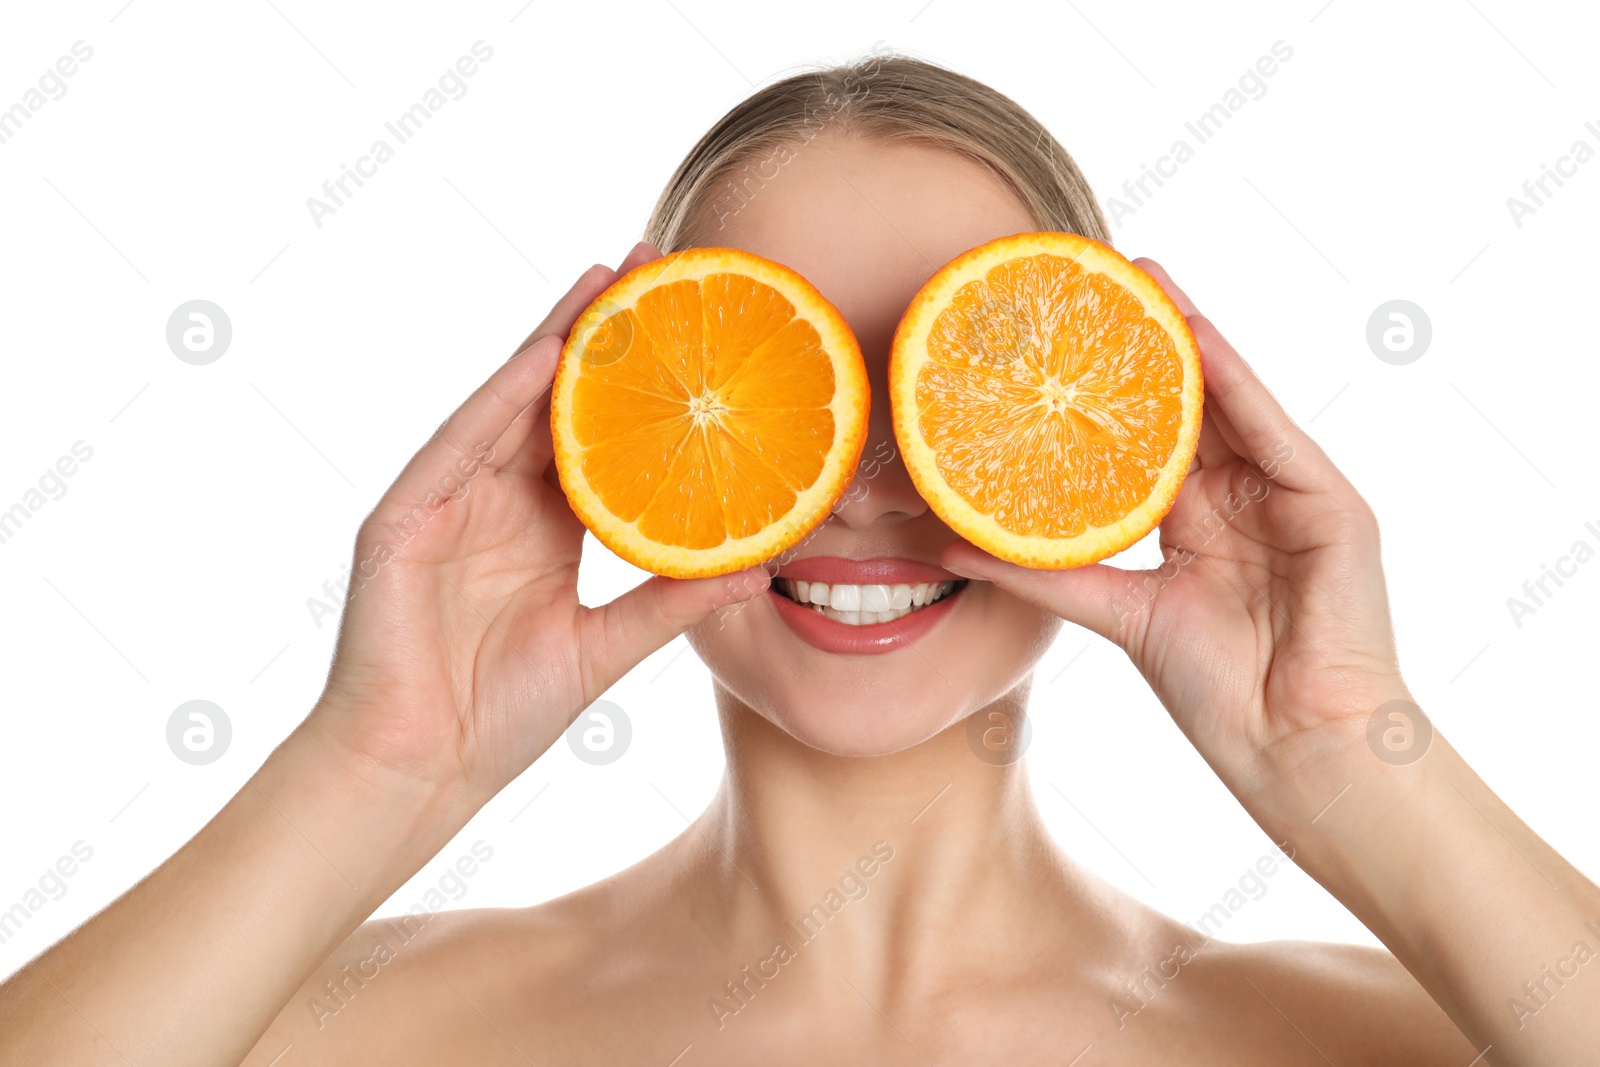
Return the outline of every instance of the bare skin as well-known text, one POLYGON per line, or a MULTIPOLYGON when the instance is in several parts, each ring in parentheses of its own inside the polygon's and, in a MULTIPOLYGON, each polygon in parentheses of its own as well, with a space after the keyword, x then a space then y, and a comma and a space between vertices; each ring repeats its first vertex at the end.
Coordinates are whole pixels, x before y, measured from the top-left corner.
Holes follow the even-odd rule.
MULTIPOLYGON (((1365 739, 1371 709, 1410 694, 1399 677, 1371 510, 1158 265, 1141 259, 1185 310, 1202 344, 1208 388, 1201 451, 1161 536, 1176 564, 1157 582, 1106 566, 1038 573, 999 562, 956 538, 925 505, 897 460, 881 464, 801 548, 801 555, 906 556, 973 577, 957 610, 913 647, 874 657, 827 654, 800 642, 773 612, 764 571, 691 583, 655 578, 601 609, 578 605, 575 580, 582 530, 554 483, 544 392, 573 317, 618 273, 587 272, 525 344, 415 457, 361 530, 356 560, 392 549, 349 603, 329 684, 318 705, 231 803, 160 869, 0 987, 0 1063, 414 1063, 719 1064, 779 1062, 1451 1065, 1536 1064, 1580 1063, 1600 1035, 1600 980, 1570 982, 1532 1018, 1518 1020, 1506 1003, 1600 921, 1600 892, 1514 816, 1439 735, 1423 759, 1402 767, 1375 758, 1365 739), (1196 748, 1268 835, 1370 927, 1391 951, 1304 943, 1226 945, 1162 916, 1082 870, 1049 841, 1019 764, 998 768, 973 757, 964 730, 972 713, 1024 708, 1034 667, 1066 619, 1122 646, 1196 748), (627 670, 682 631, 712 671, 729 768, 712 806, 664 849, 601 883, 533 908, 442 913, 402 935, 397 919, 362 921, 627 670), (410 507, 473 455, 472 487, 411 531, 396 525, 410 507), (1203 541, 1192 532, 1234 492, 1256 499, 1203 541), (792 926, 833 890, 841 893, 812 937, 792 926)), ((875 395, 868 455, 891 437, 884 381, 889 335, 918 285, 952 256, 996 236, 1038 228, 1014 195, 975 164, 931 147, 881 145, 827 134, 811 143, 707 242, 741 247, 795 267, 842 310, 863 346, 875 395)), ((642 244, 617 269, 622 272, 659 254, 642 244)))

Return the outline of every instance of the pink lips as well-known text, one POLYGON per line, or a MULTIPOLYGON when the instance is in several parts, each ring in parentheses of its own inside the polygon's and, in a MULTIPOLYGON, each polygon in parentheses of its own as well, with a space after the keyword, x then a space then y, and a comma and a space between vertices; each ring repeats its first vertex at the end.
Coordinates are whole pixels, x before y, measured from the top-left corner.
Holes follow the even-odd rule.
MULTIPOLYGON (((779 617, 803 642, 823 651, 844 654, 882 654, 905 648, 934 630, 964 599, 964 586, 936 602, 894 621, 854 626, 831 619, 811 607, 797 604, 771 587, 765 595, 779 617)), ((848 584, 911 584, 963 580, 960 576, 931 565, 901 558, 885 557, 863 560, 821 556, 798 560, 780 567, 775 577, 800 581, 848 584)))

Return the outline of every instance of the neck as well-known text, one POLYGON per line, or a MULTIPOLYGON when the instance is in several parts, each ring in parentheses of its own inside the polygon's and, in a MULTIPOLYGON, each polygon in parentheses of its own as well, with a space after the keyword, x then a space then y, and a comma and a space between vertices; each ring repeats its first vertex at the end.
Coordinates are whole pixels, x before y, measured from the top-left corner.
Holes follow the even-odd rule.
MULTIPOLYGON (((780 940, 817 961, 805 968, 823 981, 882 972, 887 957, 931 983, 981 945, 985 956, 1001 945, 1038 937, 1041 916, 1052 931, 1078 941, 1096 890, 1055 848, 1039 818, 1021 761, 999 766, 978 758, 969 744, 965 720, 908 749, 882 757, 835 757, 803 745, 719 687, 717 695, 728 755, 726 776, 715 800, 698 824, 706 857, 718 872, 712 897, 725 909, 738 940, 763 949, 780 940)), ((1019 724, 1028 693, 1026 684, 977 714, 1000 712, 1019 724)))

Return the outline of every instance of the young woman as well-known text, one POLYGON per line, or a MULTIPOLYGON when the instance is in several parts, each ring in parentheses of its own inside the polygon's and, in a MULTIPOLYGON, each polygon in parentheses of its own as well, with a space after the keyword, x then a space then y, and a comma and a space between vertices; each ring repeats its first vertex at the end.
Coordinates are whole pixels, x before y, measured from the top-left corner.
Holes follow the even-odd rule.
POLYGON ((778 82, 738 106, 696 146, 673 177, 641 242, 615 269, 589 269, 527 340, 416 454, 360 529, 355 557, 372 577, 351 596, 327 686, 311 713, 213 820, 161 867, 0 989, 0 1062, 38 1064, 741 1064, 749 1062, 919 1064, 1576 1064, 1600 1056, 1600 973, 1580 969, 1600 946, 1600 891, 1531 832, 1436 734, 1420 758, 1380 759, 1366 739, 1375 712, 1425 731, 1396 663, 1372 511, 1158 264, 1141 259, 1187 314, 1203 349, 1207 396, 1200 453, 1161 534, 1169 565, 1144 575, 1098 565, 1067 572, 1034 572, 989 558, 940 523, 892 457, 875 465, 790 560, 718 580, 651 579, 605 607, 582 607, 575 596, 582 532, 553 475, 546 393, 564 336, 579 311, 619 274, 664 252, 703 243, 742 247, 796 268, 841 309, 862 344, 875 395, 867 456, 893 456, 884 367, 894 325, 921 282, 956 254, 1002 234, 1053 228, 1109 239, 1088 187, 1063 148, 1016 104, 980 84, 923 62, 892 56, 778 82), (1153 911, 1083 871, 1048 840, 1018 762, 974 758, 968 720, 1019 721, 1038 662, 1066 619, 1122 646, 1193 744, 1272 840, 1357 915, 1393 952, 1307 943, 1226 945, 1153 911), (421 929, 364 920, 625 672, 683 631, 712 672, 728 767, 712 806, 664 849, 601 883, 536 907, 443 913, 421 929), (871 644, 802 640, 773 606, 797 581, 956 583, 934 627, 871 644), (472 488, 399 537, 397 522, 466 464, 472 488))

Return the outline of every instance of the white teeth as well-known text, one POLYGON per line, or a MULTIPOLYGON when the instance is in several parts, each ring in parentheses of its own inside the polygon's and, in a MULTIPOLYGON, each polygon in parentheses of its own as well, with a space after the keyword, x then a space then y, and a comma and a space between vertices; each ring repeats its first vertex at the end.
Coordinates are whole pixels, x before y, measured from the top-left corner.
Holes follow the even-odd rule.
POLYGON ((891 604, 891 586, 882 584, 860 585, 861 595, 861 610, 874 613, 889 611, 891 604))
POLYGON ((798 603, 814 605, 814 609, 837 621, 851 625, 866 625, 897 620, 950 594, 955 588, 956 582, 881 584, 835 584, 779 579, 783 584, 780 588, 798 603))

